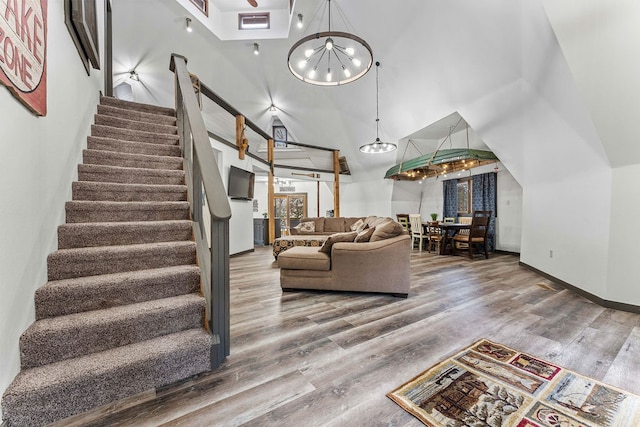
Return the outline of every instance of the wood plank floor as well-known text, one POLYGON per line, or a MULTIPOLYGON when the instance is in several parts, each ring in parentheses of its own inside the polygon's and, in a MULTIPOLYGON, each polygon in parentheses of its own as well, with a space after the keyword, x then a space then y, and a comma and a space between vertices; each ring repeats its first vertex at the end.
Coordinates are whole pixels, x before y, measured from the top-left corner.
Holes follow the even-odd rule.
POLYGON ((231 354, 221 369, 60 422, 66 426, 416 426, 423 425, 384 395, 428 368, 444 357, 480 338, 488 338, 640 395, 640 315, 603 308, 518 266, 518 257, 496 253, 488 260, 436 255, 413 250, 411 256, 411 292, 407 300, 376 294, 310 292, 282 293, 279 286, 279 272, 268 247, 231 259, 231 354))

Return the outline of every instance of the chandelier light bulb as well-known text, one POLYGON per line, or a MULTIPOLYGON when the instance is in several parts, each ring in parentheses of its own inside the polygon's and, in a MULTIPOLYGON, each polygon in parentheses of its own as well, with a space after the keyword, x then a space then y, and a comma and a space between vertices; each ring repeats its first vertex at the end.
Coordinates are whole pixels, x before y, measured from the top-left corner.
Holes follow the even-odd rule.
POLYGON ((298 63, 298 67, 299 69, 303 69, 305 68, 308 61, 309 60, 300 60, 298 63))
POLYGON ((308 58, 312 56, 314 52, 314 49, 306 49, 304 53, 306 58, 308 58))
POLYGON ((353 56, 355 52, 355 49, 351 47, 347 47, 345 50, 348 55, 353 56))
POLYGON ((315 77, 316 73, 316 67, 315 67, 309 71, 308 76, 311 80, 312 79, 315 77))
POLYGON ((327 71, 326 79, 327 81, 331 81, 332 79, 332 73, 330 67, 327 71))
POLYGON ((359 68, 361 65, 361 61, 357 58, 352 58, 351 60, 354 65, 355 66, 359 68))
POLYGON ((347 69, 344 65, 342 67, 343 69, 344 74, 348 79, 351 75, 351 73, 349 69, 347 69))
POLYGON ((333 40, 331 38, 327 38, 326 42, 325 43, 325 48, 328 50, 332 50, 334 45, 333 40))
POLYGON ((302 28, 303 26, 303 15, 299 13, 297 16, 298 20, 297 22, 297 26, 298 28, 302 28))

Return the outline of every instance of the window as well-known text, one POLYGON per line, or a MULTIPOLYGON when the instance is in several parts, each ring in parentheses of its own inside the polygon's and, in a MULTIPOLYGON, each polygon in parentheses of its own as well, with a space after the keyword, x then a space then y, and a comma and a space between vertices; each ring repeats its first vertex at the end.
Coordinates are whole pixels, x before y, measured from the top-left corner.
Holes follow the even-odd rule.
POLYGON ((190 0, 193 4, 207 16, 208 16, 208 0, 190 0))
POLYGON ((269 11, 264 13, 238 14, 238 26, 239 30, 247 30, 266 29, 270 29, 270 15, 269 11))
POLYGON ((457 193, 458 203, 457 214, 467 214, 471 213, 472 201, 472 179, 467 179, 465 180, 459 180, 457 184, 457 193))

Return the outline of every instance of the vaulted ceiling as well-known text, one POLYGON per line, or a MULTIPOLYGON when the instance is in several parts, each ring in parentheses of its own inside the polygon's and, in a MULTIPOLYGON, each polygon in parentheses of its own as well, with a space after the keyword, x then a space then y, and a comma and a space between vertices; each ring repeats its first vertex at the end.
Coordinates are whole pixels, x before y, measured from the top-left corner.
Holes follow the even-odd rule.
MULTIPOLYGON (((397 143, 457 111, 503 161, 517 179, 525 177, 523 143, 540 139, 540 150, 552 147, 549 137, 575 140, 572 148, 587 150, 596 162, 618 165, 640 162, 640 144, 633 144, 633 118, 638 111, 639 65, 632 52, 638 52, 640 6, 630 0, 601 1, 595 0, 447 0, 405 0, 398 2, 383 0, 337 0, 355 32, 372 46, 375 61, 379 61, 380 138, 397 143), (555 123, 546 130, 544 123, 555 123)), ((173 101, 173 88, 168 66, 170 52, 180 53, 189 58, 189 67, 209 86, 267 132, 272 119, 268 109, 272 102, 278 107, 278 117, 288 129, 291 139, 308 144, 337 148, 347 157, 353 174, 379 173, 398 161, 401 149, 391 154, 371 155, 360 153, 357 147, 376 139, 375 70, 359 80, 341 87, 316 87, 297 80, 289 72, 286 61, 288 49, 305 32, 296 28, 292 18, 286 24, 287 36, 270 38, 257 33, 252 37, 221 40, 187 0, 114 0, 114 52, 116 77, 136 66, 143 84, 133 90, 140 100, 170 105, 173 101), (194 33, 184 32, 184 17, 194 18, 194 33), (260 55, 254 55, 251 48, 256 41, 260 46, 260 55)), ((237 11, 288 9, 289 0, 258 0, 259 8, 253 8, 245 0, 212 0, 211 5, 225 15, 237 17, 237 11)), ((301 12, 308 20, 325 0, 296 0, 291 18, 301 12)), ((417 141, 426 152, 435 150, 436 138, 417 141)))

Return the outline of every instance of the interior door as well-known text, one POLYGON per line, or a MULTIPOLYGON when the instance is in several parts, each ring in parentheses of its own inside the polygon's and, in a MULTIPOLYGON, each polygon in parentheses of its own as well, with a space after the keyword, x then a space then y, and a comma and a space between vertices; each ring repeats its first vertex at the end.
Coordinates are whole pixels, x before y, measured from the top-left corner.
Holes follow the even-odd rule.
POLYGON ((275 212, 276 218, 280 218, 280 223, 281 229, 286 229, 299 223, 300 218, 307 216, 307 193, 293 193, 289 194, 274 194, 275 212))

